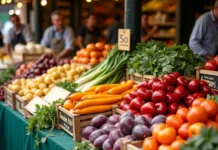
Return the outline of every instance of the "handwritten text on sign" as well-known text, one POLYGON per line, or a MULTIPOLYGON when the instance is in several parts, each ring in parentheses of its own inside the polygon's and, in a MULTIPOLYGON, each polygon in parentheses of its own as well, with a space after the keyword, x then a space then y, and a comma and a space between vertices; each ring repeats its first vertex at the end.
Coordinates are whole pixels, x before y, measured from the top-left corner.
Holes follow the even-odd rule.
POLYGON ((119 29, 118 32, 118 48, 119 50, 130 51, 130 29, 119 29))
POLYGON ((69 132, 72 134, 73 132, 72 126, 73 122, 72 117, 68 116, 68 115, 61 111, 60 112, 59 124, 63 127, 69 132))
POLYGON ((204 74, 200 74, 200 79, 206 81, 207 82, 209 87, 213 89, 218 89, 218 76, 208 75, 204 74))

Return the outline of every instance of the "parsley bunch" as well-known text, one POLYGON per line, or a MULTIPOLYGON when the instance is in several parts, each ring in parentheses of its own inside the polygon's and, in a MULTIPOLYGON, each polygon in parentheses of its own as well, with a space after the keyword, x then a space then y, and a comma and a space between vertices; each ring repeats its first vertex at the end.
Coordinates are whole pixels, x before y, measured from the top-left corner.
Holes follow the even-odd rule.
POLYGON ((181 146, 181 150, 218 150, 218 131, 214 127, 207 129, 206 127, 202 127, 200 133, 201 134, 193 137, 194 138, 189 138, 185 143, 185 144, 181 146))
POLYGON ((5 70, 3 71, 0 71, 0 85, 2 85, 7 82, 11 80, 15 74, 15 70, 16 71, 14 67, 10 67, 5 70))
POLYGON ((87 141, 83 141, 81 142, 76 142, 76 145, 75 143, 76 146, 71 150, 96 150, 96 148, 90 146, 88 142, 87 141))
POLYGON ((56 121, 56 104, 63 104, 64 101, 61 99, 54 101, 53 103, 49 105, 44 105, 40 107, 37 103, 36 108, 35 115, 29 119, 28 120, 28 126, 26 127, 27 135, 29 135, 35 131, 36 131, 35 140, 35 148, 37 145, 38 147, 40 143, 44 143, 49 136, 51 136, 52 132, 54 129, 56 121), (50 128, 49 131, 44 132, 45 133, 47 133, 46 137, 39 139, 39 131, 43 132, 42 129, 43 130, 47 129, 50 128))
POLYGON ((77 84, 72 82, 68 82, 64 81, 65 82, 59 82, 56 84, 57 86, 62 88, 66 90, 72 92, 70 93, 75 93, 76 91, 77 84))
POLYGON ((148 41, 150 42, 144 43, 138 43, 136 50, 132 52, 130 60, 128 63, 128 69, 130 74, 137 73, 142 74, 140 75, 152 74, 153 76, 157 76, 162 75, 173 72, 178 72, 182 74, 183 75, 193 75, 195 72, 195 67, 198 66, 202 66, 203 62, 199 56, 199 55, 192 53, 194 52, 190 49, 189 49, 187 45, 176 45, 169 47, 168 47, 164 44, 161 42, 148 41))

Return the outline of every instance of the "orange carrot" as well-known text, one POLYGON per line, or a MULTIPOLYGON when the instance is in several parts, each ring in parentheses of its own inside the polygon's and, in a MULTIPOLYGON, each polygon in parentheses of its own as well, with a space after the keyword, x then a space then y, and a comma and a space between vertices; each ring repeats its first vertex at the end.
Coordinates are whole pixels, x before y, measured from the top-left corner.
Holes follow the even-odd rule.
POLYGON ((101 85, 96 88, 95 91, 96 93, 100 93, 106 91, 106 90, 110 90, 111 88, 121 85, 119 84, 104 84, 106 85, 101 85))
POLYGON ((97 94, 93 95, 87 95, 83 97, 82 98, 81 100, 93 99, 106 98, 111 98, 118 97, 122 98, 124 96, 120 95, 115 95, 101 94, 97 94))
POLYGON ((75 105, 74 109, 81 109, 87 107, 101 105, 105 105, 117 103, 117 102, 122 101, 123 97, 115 97, 113 98, 101 98, 97 99, 85 100, 80 102, 75 105))
POLYGON ((131 93, 131 92, 137 90, 133 88, 131 89, 130 89, 121 93, 121 95, 125 95, 131 93))
POLYGON ((99 85, 95 86, 94 86, 88 89, 86 92, 95 92, 95 90, 99 85))
POLYGON ((87 95, 94 94, 94 92, 82 92, 78 93, 75 93, 69 96, 69 99, 73 101, 80 101, 83 96, 87 95))
POLYGON ((128 80, 127 83, 113 88, 108 91, 108 94, 110 94, 114 95, 119 94, 132 88, 132 87, 134 83, 134 81, 132 80, 128 80))
POLYGON ((112 110, 112 106, 114 105, 98 105, 96 106, 92 106, 81 109, 74 110, 73 113, 76 114, 84 115, 88 114, 99 113, 107 111, 112 110))

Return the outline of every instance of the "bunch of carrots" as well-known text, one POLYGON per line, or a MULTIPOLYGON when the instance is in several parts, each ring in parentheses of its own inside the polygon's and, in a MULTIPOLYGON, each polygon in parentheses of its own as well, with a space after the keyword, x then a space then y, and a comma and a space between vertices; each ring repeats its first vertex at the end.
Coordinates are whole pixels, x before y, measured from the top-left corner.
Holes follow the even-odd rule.
POLYGON ((75 93, 69 96, 67 102, 66 100, 63 106, 63 107, 71 112, 75 114, 81 114, 81 115, 97 113, 103 112, 111 110, 113 105, 118 105, 122 102, 125 95, 137 89, 137 85, 135 85, 133 80, 127 80, 129 81, 124 81, 119 84, 110 84, 100 85, 92 87, 85 92, 83 92, 75 93))

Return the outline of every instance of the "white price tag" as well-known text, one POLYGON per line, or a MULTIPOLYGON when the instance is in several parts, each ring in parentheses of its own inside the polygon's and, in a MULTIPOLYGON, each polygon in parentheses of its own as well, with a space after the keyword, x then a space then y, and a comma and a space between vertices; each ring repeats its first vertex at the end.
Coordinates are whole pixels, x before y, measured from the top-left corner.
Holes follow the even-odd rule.
POLYGON ((25 107, 25 109, 29 112, 34 115, 36 110, 36 104, 38 104, 40 106, 45 105, 49 105, 46 101, 41 98, 36 96, 36 97, 33 98, 25 107))
POLYGON ((44 98, 48 103, 51 103, 56 100, 60 99, 60 98, 64 100, 70 95, 70 92, 62 88, 55 86, 54 86, 44 98))
POLYGON ((130 29, 119 29, 118 32, 118 48, 119 50, 130 51, 130 29))

